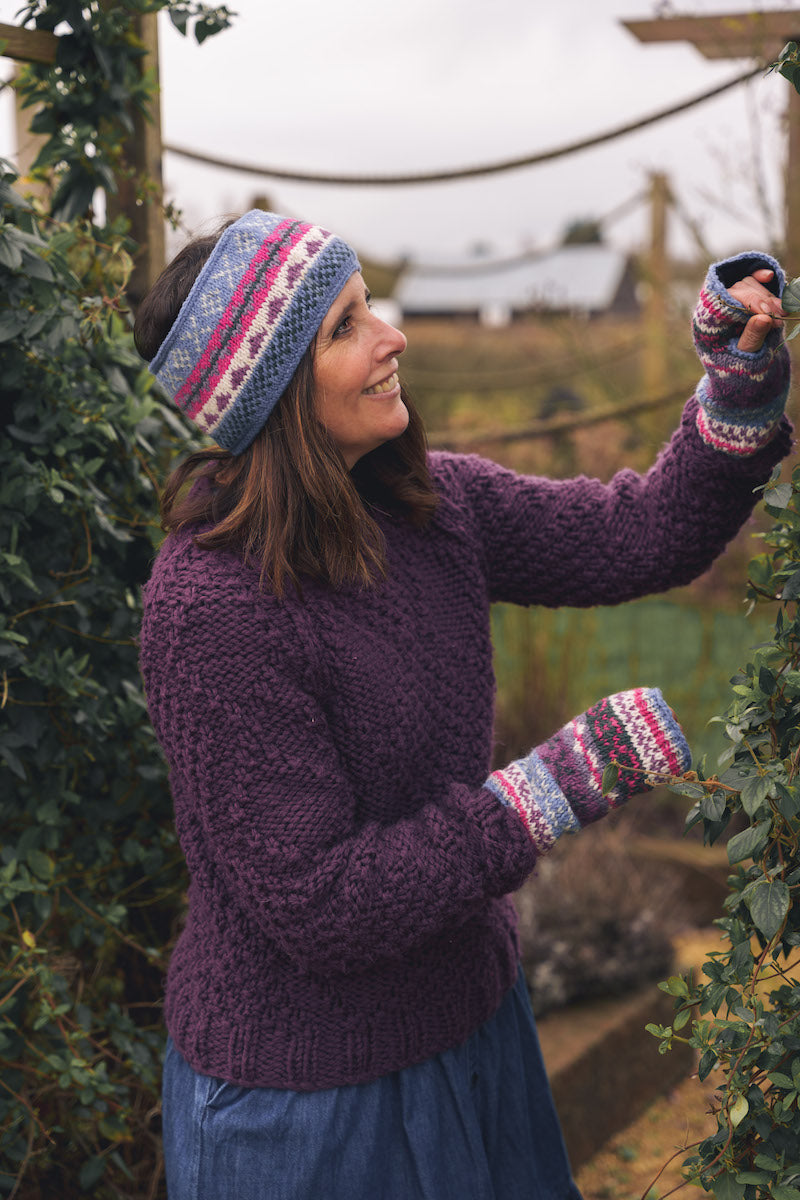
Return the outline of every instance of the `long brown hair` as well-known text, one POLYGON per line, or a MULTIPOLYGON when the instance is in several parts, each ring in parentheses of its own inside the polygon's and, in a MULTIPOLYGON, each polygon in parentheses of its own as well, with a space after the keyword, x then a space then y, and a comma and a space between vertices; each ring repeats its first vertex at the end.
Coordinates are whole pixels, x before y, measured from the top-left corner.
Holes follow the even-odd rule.
MULTIPOLYGON (((262 430, 241 454, 214 448, 193 453, 170 474, 161 497, 161 525, 168 533, 191 526, 195 543, 208 550, 232 549, 260 567, 262 583, 280 597, 291 584, 302 595, 302 577, 321 579, 336 587, 348 584, 368 586, 386 576, 385 541, 373 514, 377 510, 396 512, 418 528, 427 524, 438 502, 428 473, 424 427, 411 399, 403 392, 410 422, 404 434, 365 455, 351 471, 316 413, 312 343, 262 430)), ((139 308, 134 331, 137 349, 149 362, 155 355, 223 229, 189 243, 167 267, 139 308)))

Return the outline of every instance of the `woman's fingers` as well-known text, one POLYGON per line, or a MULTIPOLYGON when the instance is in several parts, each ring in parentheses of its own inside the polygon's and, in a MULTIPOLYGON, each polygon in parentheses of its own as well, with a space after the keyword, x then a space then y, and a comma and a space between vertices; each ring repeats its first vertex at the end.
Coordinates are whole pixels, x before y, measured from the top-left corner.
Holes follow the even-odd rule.
POLYGON ((763 313, 773 317, 779 317, 784 315, 780 299, 771 292, 764 286, 773 276, 773 271, 765 268, 757 271, 732 285, 727 289, 729 294, 753 314, 763 313))
POLYGON ((738 341, 737 345, 740 350, 753 353, 761 349, 767 335, 776 323, 772 317, 766 314, 756 314, 749 319, 738 341))
POLYGON ((784 314, 780 298, 769 291, 765 285, 773 278, 774 272, 767 268, 759 268, 750 275, 732 285, 727 289, 730 295, 752 315, 745 325, 737 344, 739 349, 748 352, 758 352, 762 347, 766 337, 772 328, 779 325, 784 314))

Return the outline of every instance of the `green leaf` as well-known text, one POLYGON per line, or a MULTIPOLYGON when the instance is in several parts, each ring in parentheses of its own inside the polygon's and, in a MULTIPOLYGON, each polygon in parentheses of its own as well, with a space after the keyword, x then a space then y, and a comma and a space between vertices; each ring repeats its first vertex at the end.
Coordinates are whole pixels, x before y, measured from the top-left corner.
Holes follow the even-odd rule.
POLYGON ((27 320, 27 314, 20 312, 7 311, 0 311, 0 342, 10 341, 16 339, 25 327, 27 320))
POLYGON ((771 781, 769 777, 764 775, 757 775, 748 779, 743 785, 740 793, 742 805, 749 816, 753 817, 769 794, 771 789, 771 781))
POLYGON ((645 1024, 645 1030, 653 1036, 659 1038, 668 1037, 671 1033, 671 1027, 652 1023, 645 1024))
POLYGON ((603 771, 601 782, 601 791, 604 796, 609 794, 617 784, 619 776, 619 767, 614 763, 608 763, 603 771))
POLYGON ((0 756, 12 772, 19 778, 23 780, 27 780, 27 773, 24 765, 16 753, 9 746, 0 745, 0 756))
POLYGON ((10 270, 16 271, 22 266, 23 258, 22 250, 20 246, 16 241, 12 241, 7 234, 0 238, 0 265, 10 270))
POLYGON ((169 16, 173 25, 180 34, 185 36, 187 31, 188 11, 184 9, 177 9, 170 5, 169 12, 169 16))
POLYGON ((735 1176, 726 1172, 712 1181, 710 1191, 719 1200, 742 1200, 744 1193, 744 1189, 745 1185, 738 1182, 735 1176))
POLYGON ((781 296, 781 303, 784 309, 788 313, 800 312, 800 277, 796 277, 786 283, 781 296))
POLYGON ((787 507, 793 495, 793 488, 791 483, 782 483, 765 491, 764 496, 764 502, 774 508, 779 509, 783 509, 787 507))
POLYGON ((679 976, 673 976, 658 985, 660 989, 675 997, 680 998, 688 997, 689 992, 686 980, 679 976))
POLYGON ((778 795, 778 808, 781 813, 787 820, 791 820, 800 813, 800 794, 797 794, 796 788, 794 793, 781 784, 777 784, 776 788, 778 795))
POLYGON ((54 865, 53 860, 46 855, 43 851, 35 848, 30 848, 27 852, 25 857, 27 862, 34 874, 43 880, 48 881, 51 879, 54 873, 54 865))
POLYGON ((705 795, 699 806, 700 813, 707 819, 713 821, 720 821, 725 812, 727 801, 726 795, 721 789, 705 795))
POLYGON ((758 853, 767 845, 771 830, 771 821, 766 820, 757 824, 732 837, 727 844, 727 852, 729 861, 732 865, 751 857, 755 858, 758 853))
POLYGON ((745 899, 755 924, 768 941, 774 937, 782 926, 788 912, 790 901, 790 890, 781 880, 762 880, 757 883, 745 899))
POLYGON ((105 1161, 102 1157, 98 1155, 87 1160, 80 1169, 78 1176, 78 1181, 82 1188, 89 1189, 99 1182, 105 1171, 105 1161))
POLYGON ((784 584, 780 593, 781 598, 785 600, 792 599, 796 599, 800 594, 800 570, 793 573, 784 584))
POLYGON ((800 1200, 800 1190, 794 1187, 786 1185, 771 1186, 771 1195, 774 1200, 800 1200))
POLYGON ((732 1127, 736 1128, 746 1116, 749 1111, 749 1104, 745 1096, 739 1095, 728 1111, 732 1127))
POLYGON ((698 1067, 698 1077, 701 1082, 705 1080, 712 1070, 714 1070, 717 1064, 717 1056, 714 1050, 709 1049, 704 1052, 700 1059, 698 1067))
POLYGON ((792 1079, 780 1072, 770 1072, 768 1076, 770 1082, 781 1088, 788 1089, 794 1089, 794 1083, 792 1079))

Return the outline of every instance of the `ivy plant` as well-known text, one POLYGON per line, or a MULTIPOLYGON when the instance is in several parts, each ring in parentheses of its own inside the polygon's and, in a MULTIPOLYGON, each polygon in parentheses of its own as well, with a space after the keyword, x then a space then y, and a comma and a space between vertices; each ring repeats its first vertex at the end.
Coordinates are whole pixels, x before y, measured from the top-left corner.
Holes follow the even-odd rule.
MULTIPOLYGON (((174 26, 184 35, 192 30, 198 43, 229 26, 233 14, 223 5, 214 6, 191 0, 74 0, 26 0, 20 11, 21 25, 59 33, 55 64, 33 64, 22 70, 18 86, 25 106, 36 106, 30 129, 46 138, 32 169, 54 182, 52 214, 63 221, 88 213, 96 188, 114 192, 128 170, 124 158, 124 138, 133 132, 132 114, 136 110, 146 113, 156 86, 152 72, 141 69, 145 48, 136 35, 133 22, 135 16, 167 10, 174 26)), ((151 182, 142 178, 136 185, 144 192, 151 182)))
POLYGON ((143 48, 133 32, 135 15, 166 9, 181 33, 193 29, 198 42, 229 23, 227 8, 163 0, 27 0, 20 13, 23 24, 59 33, 55 65, 27 67, 19 83, 27 104, 38 106, 32 127, 46 137, 35 171, 53 182, 52 212, 37 208, 17 194, 13 169, 0 161, 0 838, 0 1196, 156 1200, 164 1195, 159 1122, 162 977, 183 906, 185 870, 175 837, 164 765, 147 718, 137 663, 139 596, 158 538, 156 482, 178 442, 184 450, 193 437, 172 409, 163 405, 132 343, 124 297, 131 264, 126 222, 101 230, 90 219, 94 188, 115 189, 124 168, 120 150, 136 108, 146 109, 155 80, 141 69, 143 48))
POLYGON ((159 1173, 158 1091, 162 1037, 159 1002, 168 945, 181 911, 185 876, 174 833, 164 766, 146 715, 137 664, 138 592, 154 553, 156 497, 153 473, 170 447, 179 419, 155 395, 151 378, 133 348, 127 316, 120 310, 129 262, 121 242, 101 244, 90 226, 48 224, 44 235, 29 205, 14 191, 12 169, 0 163, 0 829, 0 1195, 64 1198, 157 1196, 159 1173), (88 294, 82 273, 105 287, 88 294))
MULTIPOLYGON (((796 467, 789 482, 779 482, 779 468, 765 490, 764 505, 776 524, 765 537, 766 550, 750 563, 747 588, 750 604, 771 604, 776 610, 773 640, 755 647, 750 661, 731 679, 731 704, 721 717, 728 743, 713 775, 701 770, 667 780, 673 791, 693 799, 686 829, 701 824, 706 844, 725 837, 731 872, 724 914, 715 923, 721 932, 721 949, 710 952, 699 974, 675 975, 659 986, 674 998, 675 1014, 670 1026, 649 1025, 663 1054, 677 1041, 688 1042, 699 1054, 699 1079, 720 1079, 714 1107, 715 1127, 684 1161, 685 1178, 722 1200, 800 1200, 800 613, 800 467, 796 467)), ((617 767, 609 769, 604 788, 614 787, 617 767)))

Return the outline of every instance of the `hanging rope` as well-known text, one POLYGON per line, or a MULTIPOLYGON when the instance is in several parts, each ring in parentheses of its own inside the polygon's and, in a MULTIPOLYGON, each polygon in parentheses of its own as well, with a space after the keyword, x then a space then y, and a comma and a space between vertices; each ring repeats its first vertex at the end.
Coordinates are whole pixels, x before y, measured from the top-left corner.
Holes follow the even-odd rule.
POLYGON ((597 146, 647 127, 666 118, 688 110, 731 89, 763 72, 764 67, 760 65, 699 95, 636 121, 627 123, 601 134, 574 142, 551 150, 489 164, 458 169, 398 175, 347 175, 305 172, 251 164, 217 157, 170 144, 164 144, 164 151, 189 160, 220 168, 258 176, 307 183, 355 186, 390 186, 441 182, 486 176, 532 166, 566 156, 597 146))

